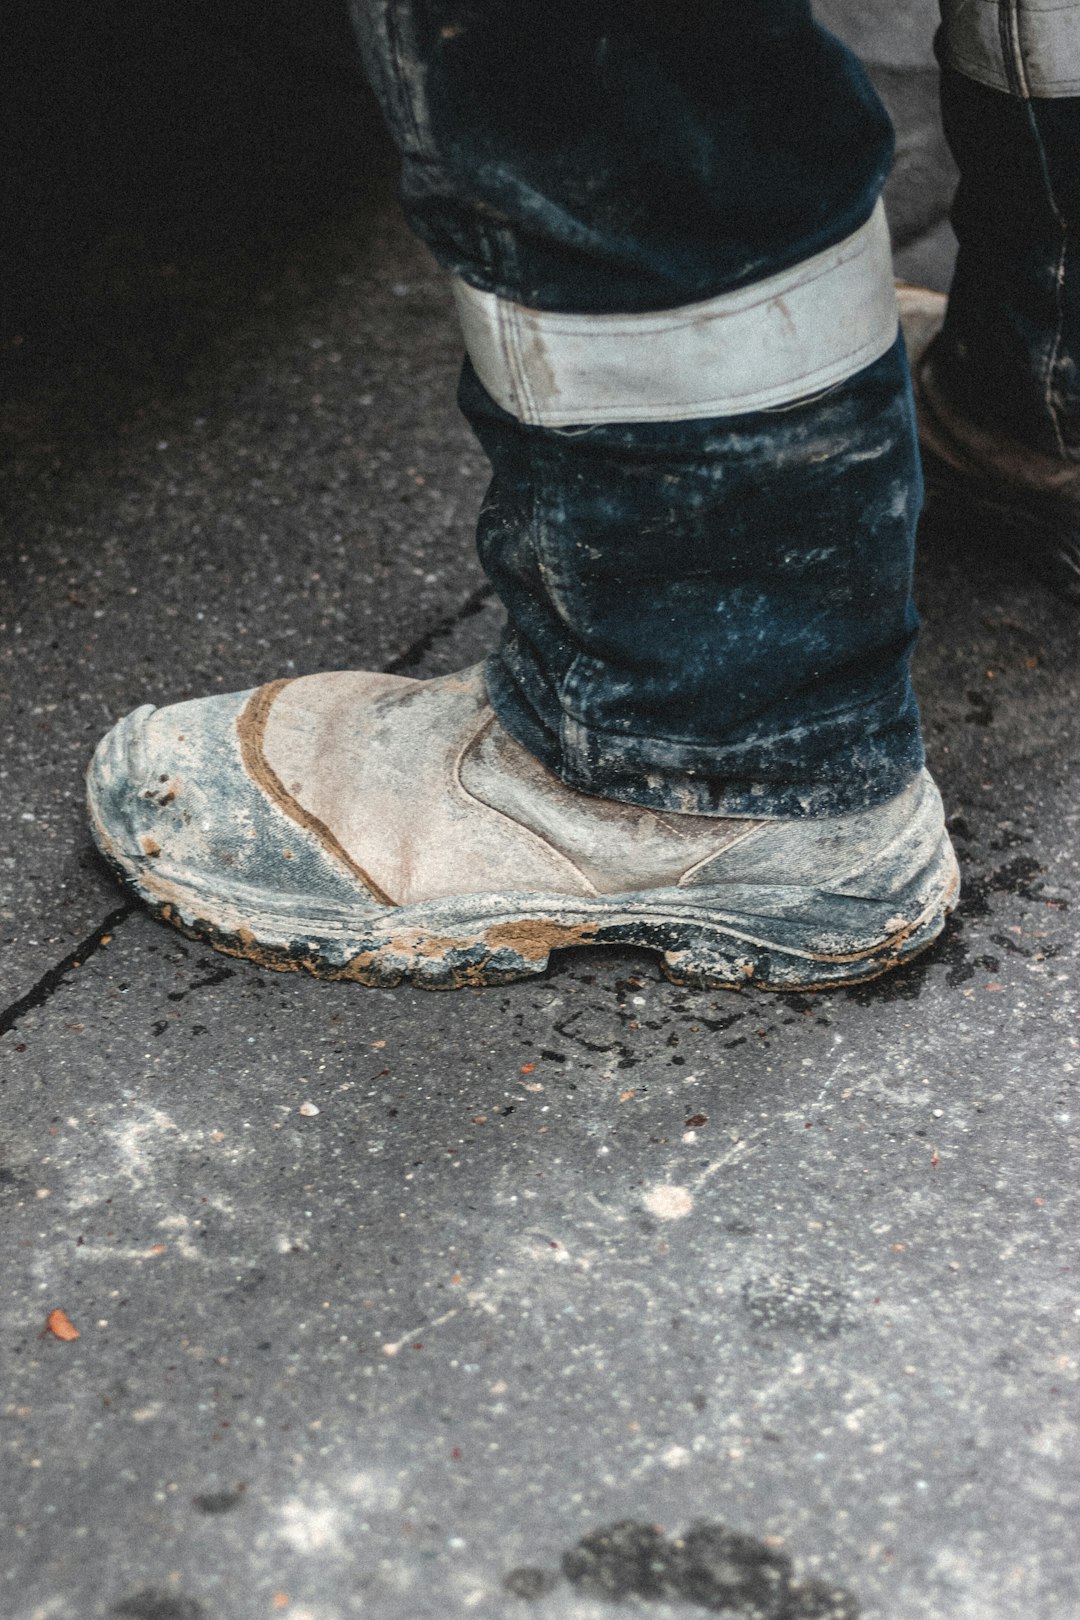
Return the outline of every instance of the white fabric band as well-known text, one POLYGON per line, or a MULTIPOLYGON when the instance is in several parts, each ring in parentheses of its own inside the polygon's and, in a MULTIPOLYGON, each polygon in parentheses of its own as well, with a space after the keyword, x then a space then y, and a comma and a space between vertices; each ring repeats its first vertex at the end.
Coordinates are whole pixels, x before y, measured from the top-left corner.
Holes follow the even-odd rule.
POLYGON ((943 56, 948 64, 962 74, 988 86, 1024 98, 1058 98, 1080 94, 1080 3, 1076 0, 941 0, 943 56))
POLYGON ((455 277, 454 291, 468 353, 481 382, 501 407, 524 422, 546 426, 675 420, 734 415, 787 404, 838 383, 883 355, 896 339, 897 317, 888 229, 880 200, 868 221, 846 240, 780 273, 709 300, 663 312, 607 315, 560 314, 532 309, 479 290, 455 277))

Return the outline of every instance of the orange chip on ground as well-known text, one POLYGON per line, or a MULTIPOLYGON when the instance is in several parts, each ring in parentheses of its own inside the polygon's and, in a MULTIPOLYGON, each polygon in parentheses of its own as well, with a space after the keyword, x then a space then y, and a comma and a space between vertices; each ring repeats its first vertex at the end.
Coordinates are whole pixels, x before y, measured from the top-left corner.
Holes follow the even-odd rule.
POLYGON ((46 1328, 54 1336, 63 1341, 72 1341, 80 1337, 80 1333, 64 1310, 56 1307, 48 1316, 46 1322, 46 1328))

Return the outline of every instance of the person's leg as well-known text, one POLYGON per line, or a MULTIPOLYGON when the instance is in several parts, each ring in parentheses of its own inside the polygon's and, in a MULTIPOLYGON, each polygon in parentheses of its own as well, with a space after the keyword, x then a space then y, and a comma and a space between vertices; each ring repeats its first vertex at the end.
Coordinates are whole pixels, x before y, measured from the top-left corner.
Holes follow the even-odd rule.
POLYGON ((442 262, 463 280, 468 345, 491 390, 467 364, 460 399, 495 469, 478 531, 482 560, 510 614, 507 633, 487 677, 503 725, 569 783, 588 791, 678 811, 796 816, 852 810, 895 795, 922 765, 918 723, 906 669, 916 626, 908 588, 920 488, 905 359, 895 336, 888 249, 871 216, 893 151, 889 121, 855 58, 813 22, 807 0, 764 0, 747 7, 612 0, 560 0, 525 13, 501 0, 360 0, 355 9, 369 70, 402 150, 407 217, 442 262), (666 345, 682 372, 659 377, 671 392, 643 389, 633 366, 661 312, 687 307, 691 341, 666 345), (565 370, 608 368, 591 396, 560 397, 550 373, 562 355, 565 370), (702 359, 709 301, 739 289, 749 307, 738 325, 721 306, 702 359), (520 306, 565 315, 534 332, 520 306), (837 271, 828 257, 854 238, 858 259, 837 271), (621 335, 585 320, 635 314, 621 335), (770 294, 770 278, 786 271, 797 295, 770 294), (753 410, 755 392, 773 408, 753 410))
POLYGON ((231 950, 376 982, 491 982, 541 969, 552 945, 625 940, 661 950, 668 971, 685 982, 815 986, 870 977, 931 942, 956 894, 955 866, 937 793, 925 773, 907 663, 916 625, 910 599, 911 548, 920 495, 911 399, 878 194, 891 154, 891 128, 860 67, 811 17, 807 0, 761 0, 751 8, 639 0, 559 0, 528 13, 501 0, 363 0, 357 12, 369 68, 402 149, 409 220, 453 273, 469 352, 460 397, 494 465, 478 533, 482 559, 508 610, 508 632, 486 670, 427 684, 362 674, 322 675, 127 719, 101 745, 90 775, 91 816, 99 844, 129 882, 162 913, 231 950))
POLYGON ((943 327, 920 371, 920 405, 934 488, 946 466, 962 478, 944 484, 959 499, 982 483, 985 498, 977 504, 984 518, 1069 594, 1080 600, 1080 263, 1076 256, 1080 221, 1080 3, 1064 0, 1051 6, 1026 0, 942 0, 942 26, 938 34, 943 119, 961 175, 951 215, 960 247, 943 327))

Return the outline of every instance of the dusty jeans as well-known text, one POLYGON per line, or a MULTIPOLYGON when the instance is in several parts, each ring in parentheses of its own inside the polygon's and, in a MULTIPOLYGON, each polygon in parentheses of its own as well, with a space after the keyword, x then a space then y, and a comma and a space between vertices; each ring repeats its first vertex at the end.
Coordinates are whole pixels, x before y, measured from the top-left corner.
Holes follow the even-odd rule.
MULTIPOLYGON (((496 403, 467 360, 459 398, 494 468, 477 535, 482 563, 508 610, 509 626, 487 669, 490 697, 506 729, 574 787, 658 808, 711 814, 830 815, 866 807, 898 793, 922 765, 922 743, 907 667, 917 628, 909 584, 921 489, 907 361, 897 340, 868 365, 823 391, 791 395, 772 409, 669 420, 548 424, 525 420, 496 403)), ((498 0, 352 0, 368 70, 403 155, 403 198, 410 223, 444 265, 472 287, 534 309, 584 315, 670 311, 753 285, 844 242, 870 218, 892 156, 892 130, 856 58, 813 21, 807 1, 552 0, 533 8, 498 0)))

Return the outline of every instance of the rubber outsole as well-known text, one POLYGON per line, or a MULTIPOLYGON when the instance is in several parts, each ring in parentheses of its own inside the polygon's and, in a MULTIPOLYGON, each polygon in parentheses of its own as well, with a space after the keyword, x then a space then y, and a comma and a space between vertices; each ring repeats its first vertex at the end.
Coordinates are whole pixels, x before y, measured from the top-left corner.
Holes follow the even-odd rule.
POLYGON ((118 877, 157 917, 218 951, 274 971, 306 971, 319 978, 385 988, 405 983, 427 991, 503 985, 545 973, 552 950, 605 945, 642 948, 659 954, 661 971, 675 984, 700 989, 824 990, 866 982, 907 962, 934 943, 956 903, 960 883, 950 843, 944 837, 934 873, 916 884, 924 902, 908 917, 901 908, 886 936, 838 949, 837 928, 786 920, 787 943, 768 937, 769 917, 723 911, 704 894, 678 890, 678 915, 671 913, 671 890, 651 895, 582 901, 556 896, 496 895, 436 902, 366 915, 349 928, 256 915, 244 923, 222 921, 232 907, 194 895, 166 899, 154 891, 153 873, 132 871, 110 851, 108 836, 98 824, 94 831, 104 859, 118 877))

